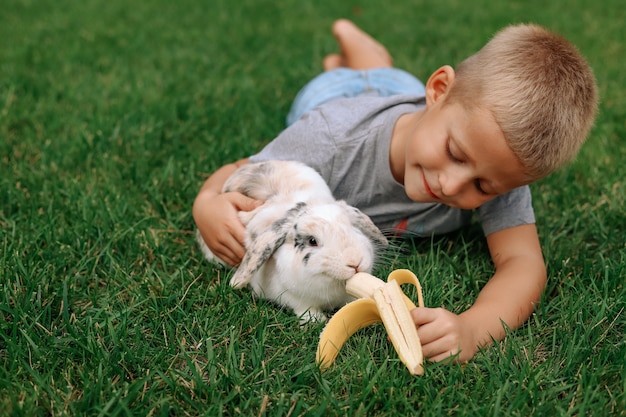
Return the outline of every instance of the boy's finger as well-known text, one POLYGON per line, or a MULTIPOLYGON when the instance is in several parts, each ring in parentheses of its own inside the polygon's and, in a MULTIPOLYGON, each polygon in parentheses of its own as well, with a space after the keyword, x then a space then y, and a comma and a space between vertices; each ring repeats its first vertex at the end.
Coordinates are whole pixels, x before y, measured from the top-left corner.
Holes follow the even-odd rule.
POLYGON ((234 194, 232 201, 233 205, 239 210, 244 211, 251 211, 263 204, 263 202, 246 196, 242 194, 234 194))
POLYGON ((436 318, 435 310, 430 308, 422 307, 417 307, 410 312, 414 322, 416 325, 421 326, 431 322, 436 318))
POLYGON ((237 261, 236 263, 239 264, 244 256, 246 251, 244 246, 245 236, 244 232, 242 231, 241 233, 236 236, 237 242, 234 243, 231 247, 234 257, 237 261))
POLYGON ((242 257, 245 252, 244 246, 245 242, 245 227, 242 223, 238 222, 230 222, 228 225, 228 231, 229 235, 227 240, 225 240, 223 244, 228 247, 234 252, 236 256, 242 257))
POLYGON ((242 259, 245 254, 245 248, 234 239, 228 244, 222 247, 221 254, 220 258, 230 266, 236 266, 240 263, 242 259))

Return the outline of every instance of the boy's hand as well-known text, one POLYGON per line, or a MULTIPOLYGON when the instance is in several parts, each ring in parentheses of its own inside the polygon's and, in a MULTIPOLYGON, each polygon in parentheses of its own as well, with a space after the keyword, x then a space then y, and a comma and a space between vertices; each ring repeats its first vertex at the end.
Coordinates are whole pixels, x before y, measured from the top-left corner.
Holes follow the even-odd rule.
POLYGON ((229 265, 234 266, 239 264, 245 253, 244 241, 245 229, 238 216, 238 211, 250 211, 260 206, 262 202, 248 197, 240 193, 231 192, 221 194, 201 193, 194 204, 194 219, 206 244, 214 254, 229 265))
POLYGON ((521 326, 532 313, 541 296, 546 284, 546 270, 536 229, 535 224, 526 224, 498 231, 487 236, 487 240, 496 271, 481 291, 472 307, 457 315, 443 309, 417 308, 411 311, 412 317, 418 327, 418 334, 421 340, 424 356, 433 361, 443 361, 455 355, 455 362, 465 362, 471 359, 481 346, 486 346, 504 338, 506 334, 505 328, 515 329, 521 326))
POLYGON ((432 361, 436 362, 448 359, 454 356, 456 362, 465 362, 473 358, 478 349, 470 323, 467 323, 463 316, 457 315, 442 308, 419 308, 412 309, 411 313, 413 320, 418 327, 418 333, 422 346, 424 357, 432 361))

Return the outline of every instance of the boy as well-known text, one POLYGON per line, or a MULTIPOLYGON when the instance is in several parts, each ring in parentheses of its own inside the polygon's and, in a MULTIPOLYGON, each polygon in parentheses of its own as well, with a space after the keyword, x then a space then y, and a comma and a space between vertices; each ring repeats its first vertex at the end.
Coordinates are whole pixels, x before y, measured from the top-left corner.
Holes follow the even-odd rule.
POLYGON ((230 265, 236 265, 243 256, 244 229, 236 215, 238 210, 250 211, 262 203, 235 193, 219 193, 224 180, 241 164, 273 159, 300 160, 318 170, 328 183, 335 196, 367 213, 378 227, 424 236, 449 232, 469 223, 473 210, 478 214, 495 268, 495 274, 482 289, 472 307, 458 315, 441 308, 416 308, 412 313, 427 358, 435 362, 452 357, 461 362, 471 359, 480 347, 505 337, 504 325, 514 330, 523 324, 533 311, 546 284, 546 270, 537 234, 528 185, 564 165, 575 156, 591 128, 596 111, 597 97, 594 77, 584 58, 564 39, 535 25, 510 26, 501 31, 484 47, 455 69, 447 65, 435 70, 425 85, 405 72, 392 67, 392 60, 386 49, 348 20, 337 20, 332 28, 342 52, 324 58, 324 72, 313 80, 297 96, 288 117, 288 128, 256 155, 222 167, 205 182, 194 203, 192 214, 210 250, 230 265))

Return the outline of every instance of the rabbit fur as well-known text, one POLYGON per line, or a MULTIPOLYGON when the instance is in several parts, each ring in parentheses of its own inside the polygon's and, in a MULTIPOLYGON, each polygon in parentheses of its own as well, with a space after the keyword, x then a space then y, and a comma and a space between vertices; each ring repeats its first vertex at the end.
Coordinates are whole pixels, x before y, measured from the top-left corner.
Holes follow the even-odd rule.
MULTIPOLYGON (((357 272, 371 272, 377 251, 387 246, 387 240, 366 214, 342 201, 335 200, 323 178, 313 169, 302 163, 293 161, 268 161, 243 165, 224 183, 223 192, 237 191, 252 198, 264 201, 263 205, 249 212, 239 211, 239 216, 246 229, 245 243, 246 254, 229 282, 233 287, 240 288, 249 284, 255 295, 292 309, 304 322, 311 320, 323 321, 327 319, 326 312, 340 307, 354 299, 345 291, 345 281, 357 272)), ((207 260, 221 262, 207 247, 198 231, 197 240, 207 260)))

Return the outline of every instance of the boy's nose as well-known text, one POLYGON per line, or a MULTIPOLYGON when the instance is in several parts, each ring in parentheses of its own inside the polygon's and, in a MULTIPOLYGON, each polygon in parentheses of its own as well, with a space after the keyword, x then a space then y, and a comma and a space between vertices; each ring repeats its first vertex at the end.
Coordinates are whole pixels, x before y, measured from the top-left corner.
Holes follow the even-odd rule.
POLYGON ((441 190, 442 194, 448 197, 459 195, 467 186, 471 182, 469 178, 466 178, 466 176, 459 172, 443 174, 440 177, 440 182, 441 190))

